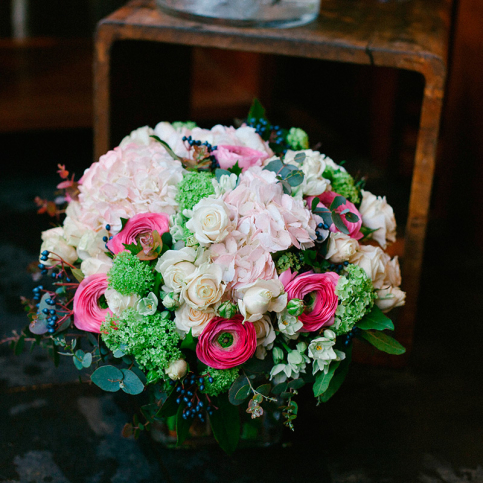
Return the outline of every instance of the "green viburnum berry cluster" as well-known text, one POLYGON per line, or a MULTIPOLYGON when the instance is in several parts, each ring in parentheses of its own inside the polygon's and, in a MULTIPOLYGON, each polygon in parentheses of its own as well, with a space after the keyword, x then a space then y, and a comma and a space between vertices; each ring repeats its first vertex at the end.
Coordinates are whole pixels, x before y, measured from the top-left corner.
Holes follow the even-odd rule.
POLYGON ((155 275, 150 265, 140 260, 129 251, 123 251, 114 258, 113 265, 108 274, 108 286, 123 295, 129 295, 134 293, 143 296, 152 290, 155 279, 155 275))
POLYGON ((361 200, 360 193, 360 189, 356 185, 354 178, 348 173, 344 171, 330 167, 326 167, 324 171, 323 176, 331 181, 332 191, 336 192, 350 201, 355 204, 359 204, 361 200))
POLYGON ((303 130, 299 128, 292 127, 289 132, 286 139, 291 149, 296 151, 301 150, 305 150, 309 148, 309 141, 307 133, 303 130))
POLYGON ((191 210, 200 200, 216 193, 212 181, 214 174, 207 172, 189 172, 184 177, 182 181, 178 185, 178 193, 175 200, 179 203, 180 210, 182 211, 186 209, 191 210))
POLYGON ((133 356, 142 369, 153 372, 161 378, 165 378, 165 370, 170 363, 183 357, 179 349, 180 337, 176 330, 175 322, 170 319, 170 314, 166 311, 146 316, 139 315, 135 309, 129 308, 122 312, 120 317, 108 315, 101 326, 101 335, 108 348, 114 351, 121 348, 124 353, 133 356))
POLYGON ((335 323, 331 328, 337 335, 344 334, 350 331, 357 322, 367 313, 372 309, 376 295, 372 282, 361 267, 351 264, 345 269, 344 274, 339 279, 335 292, 341 301, 335 313, 335 323))
POLYGON ((219 369, 207 368, 207 370, 212 378, 213 378, 213 382, 209 382, 208 378, 206 378, 204 392, 210 396, 217 396, 221 393, 226 392, 237 378, 238 378, 239 374, 239 368, 237 367, 227 369, 219 369))
POLYGON ((290 252, 287 252, 282 255, 276 260, 276 268, 278 273, 280 274, 286 270, 290 268, 294 271, 298 272, 302 267, 302 263, 299 254, 294 253, 290 252))

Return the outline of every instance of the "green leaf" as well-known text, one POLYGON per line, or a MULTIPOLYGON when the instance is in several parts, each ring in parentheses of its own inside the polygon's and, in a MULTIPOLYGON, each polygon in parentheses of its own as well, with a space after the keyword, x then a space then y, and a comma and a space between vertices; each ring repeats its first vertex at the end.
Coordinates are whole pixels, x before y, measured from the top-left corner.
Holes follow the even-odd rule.
POLYGON ((339 365, 339 361, 335 361, 330 364, 327 374, 322 371, 316 374, 316 379, 313 388, 314 396, 317 397, 324 393, 327 389, 336 369, 339 365))
POLYGON ((283 382, 278 384, 272 389, 272 393, 275 395, 279 395, 284 392, 285 392, 288 386, 288 384, 287 382, 283 382))
POLYGON ((177 155, 176 154, 165 141, 161 140, 158 136, 154 135, 149 136, 161 143, 171 157, 175 160, 181 161, 182 163, 182 158, 177 155))
POLYGON ((300 389, 301 387, 305 385, 305 381, 302 381, 304 380, 300 378, 290 381, 288 384, 288 388, 290 388, 296 390, 300 389))
POLYGON ((237 447, 240 435, 240 419, 238 407, 233 406, 225 395, 221 395, 214 400, 214 405, 219 408, 210 415, 210 420, 214 436, 222 449, 228 454, 232 454, 237 447))
POLYGON ((333 211, 335 210, 342 205, 348 202, 347 201, 343 196, 338 195, 338 196, 335 197, 330 206, 330 210, 333 211))
POLYGON ((84 278, 84 276, 83 272, 79 269, 71 269, 72 274, 76 279, 78 282, 82 282, 84 278))
POLYGON ((264 119, 268 121, 266 117, 266 113, 265 109, 256 97, 254 99, 250 108, 247 118, 249 122, 252 122, 252 120, 258 121, 262 119, 264 119))
POLYGON ((364 330, 368 330, 372 329, 377 330, 386 330, 384 329, 394 330, 394 325, 392 321, 375 305, 369 313, 365 314, 361 320, 356 323, 356 326, 364 330))
POLYGON ((296 154, 293 160, 299 164, 300 164, 304 162, 306 158, 306 154, 304 152, 300 152, 296 154))
POLYGON ((311 211, 315 211, 317 207, 317 206, 320 202, 320 199, 317 197, 316 197, 312 200, 311 207, 311 211))
POLYGON ((215 171, 216 180, 219 181, 223 175, 227 175, 229 176, 231 175, 230 171, 219 168, 218 167, 215 171))
POLYGON ((176 445, 179 446, 184 442, 189 435, 189 430, 193 419, 189 418, 185 419, 182 417, 184 405, 180 404, 177 411, 176 418, 176 425, 177 441, 176 445))
POLYGON ((349 345, 345 351, 346 357, 343 361, 341 361, 327 389, 319 398, 319 402, 326 402, 338 391, 345 379, 347 375, 349 368, 352 356, 352 345, 349 345))
POLYGON ((159 295, 160 288, 163 282, 163 278, 160 272, 156 271, 155 272, 155 281, 153 289, 153 293, 157 296, 159 297, 160 293, 159 295))
POLYGON ((19 338, 15 344, 14 350, 14 354, 18 356, 19 355, 23 352, 24 347, 25 343, 25 336, 23 335, 19 337, 19 338))
POLYGON ((59 333, 64 331, 70 328, 71 322, 71 318, 69 317, 65 319, 60 326, 56 329, 55 334, 59 334, 59 333))
POLYGON ((359 221, 359 217, 354 213, 353 212, 349 212, 344 216, 346 216, 346 220, 352 223, 356 223, 359 221))
POLYGON ((87 368, 91 366, 92 362, 92 354, 90 353, 86 353, 83 358, 82 361, 82 366, 85 368, 87 368))
POLYGON ((140 394, 144 390, 144 386, 140 379, 135 373, 128 369, 121 369, 123 376, 121 387, 124 392, 128 394, 135 395, 140 394))
POLYGON ((285 165, 284 164, 280 159, 276 159, 268 163, 264 168, 264 170, 266 170, 274 172, 278 174, 279 173, 283 170, 285 165))
POLYGON ((172 237, 170 233, 168 232, 166 232, 161 235, 161 239, 164 247, 165 246, 171 247, 173 243, 172 237))
POLYGON ((134 255, 136 255, 143 250, 141 243, 139 241, 135 244, 134 243, 130 244, 124 244, 123 242, 123 246, 128 250, 134 255))
POLYGON ((228 168, 228 172, 237 175, 235 176, 239 176, 242 172, 242 168, 239 167, 238 160, 233 167, 228 168))
POLYGON ((159 409, 159 407, 156 403, 153 403, 142 406, 140 409, 142 414, 146 420, 150 422, 154 421, 156 416, 159 409))
POLYGON ((260 386, 256 388, 256 391, 261 394, 267 397, 270 393, 271 389, 271 384, 267 384, 269 383, 261 385, 260 386))
POLYGON ((304 179, 304 175, 303 171, 297 170, 295 170, 290 173, 285 179, 285 181, 287 181, 291 187, 295 187, 300 185, 303 181, 304 179))
POLYGON ((243 368, 245 371, 257 374, 265 373, 266 374, 270 373, 273 363, 272 357, 267 355, 267 357, 262 360, 255 357, 250 358, 243 366, 243 368))
POLYGON ((196 346, 197 342, 193 337, 191 329, 190 331, 186 336, 184 340, 182 341, 181 346, 182 349, 187 349, 192 351, 196 351, 196 346))
POLYGON ((321 216, 325 224, 329 226, 329 227, 333 224, 332 213, 331 211, 324 207, 319 207, 314 210, 313 209, 314 214, 321 216))
POLYGON ((332 214, 332 219, 335 225, 339 230, 341 232, 347 235, 349 234, 349 230, 348 229, 344 223, 339 213, 333 211, 332 214))
POLYGON ((120 349, 116 349, 113 353, 114 358, 121 358, 125 356, 125 353, 120 349))
POLYGON ((121 224, 121 230, 120 230, 121 232, 124 228, 129 219, 125 218, 120 218, 121 224))
POLYGON ((83 353, 85 352, 79 349, 75 353, 73 360, 75 366, 78 370, 82 370, 84 367, 82 362, 85 354, 83 353))
POLYGON ((283 191, 286 194, 291 195, 292 191, 291 187, 288 181, 285 180, 281 180, 280 183, 282 185, 283 191))
POLYGON ((248 384, 243 386, 237 391, 237 392, 235 395, 235 399, 239 401, 244 401, 251 393, 251 389, 249 385, 248 384))
POLYGON ((234 381, 230 388, 228 392, 228 397, 231 404, 235 405, 239 405, 243 403, 243 400, 240 400, 236 398, 236 396, 239 390, 246 385, 248 385, 248 381, 246 376, 245 375, 241 375, 234 381))
POLYGON ((158 418, 165 418, 176 415, 179 406, 176 402, 177 396, 175 391, 173 390, 164 403, 161 407, 156 416, 158 418))
POLYGON ((361 337, 378 349, 387 353, 395 355, 399 355, 405 353, 406 349, 397 341, 383 332, 361 331, 357 336, 361 337))
POLYGON ((108 365, 97 368, 91 376, 92 382, 105 391, 110 392, 117 392, 120 388, 120 383, 123 378, 123 374, 120 370, 113 366, 108 365))

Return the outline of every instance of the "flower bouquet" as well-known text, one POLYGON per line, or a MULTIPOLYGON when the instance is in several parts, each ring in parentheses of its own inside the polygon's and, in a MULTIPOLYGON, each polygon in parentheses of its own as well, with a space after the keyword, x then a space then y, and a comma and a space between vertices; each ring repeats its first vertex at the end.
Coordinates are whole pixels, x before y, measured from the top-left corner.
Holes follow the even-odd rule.
POLYGON ((296 395, 302 386, 311 385, 315 399, 324 403, 340 388, 351 360, 352 340, 355 336, 390 354, 402 354, 405 348, 383 331, 395 329, 386 312, 404 303, 398 260, 384 253, 387 243, 395 241, 396 226, 393 211, 384 199, 364 190, 364 180, 356 180, 340 165, 319 152, 310 150, 306 133, 297 127, 287 130, 270 124, 261 105, 255 100, 246 121, 237 128, 218 125, 207 131, 191 123, 160 123, 153 129, 144 126, 123 139, 120 145, 89 167, 78 182, 60 165, 62 195, 53 202, 37 200, 41 210, 56 216, 66 212, 62 225, 43 232, 38 270, 52 282, 35 287, 33 300, 23 299, 32 321, 14 343, 23 346, 26 339, 48 347, 55 357, 70 356, 77 369, 90 371, 90 380, 105 391, 139 394, 149 388, 150 402, 142 407, 143 423, 137 416, 124 427, 124 434, 138 436, 143 429, 149 430, 155 421, 168 420, 180 446, 189 435, 194 421, 210 424, 217 442, 229 453, 236 449, 240 435, 239 406, 258 419, 272 404, 281 409, 283 423, 292 429, 297 413, 296 395))

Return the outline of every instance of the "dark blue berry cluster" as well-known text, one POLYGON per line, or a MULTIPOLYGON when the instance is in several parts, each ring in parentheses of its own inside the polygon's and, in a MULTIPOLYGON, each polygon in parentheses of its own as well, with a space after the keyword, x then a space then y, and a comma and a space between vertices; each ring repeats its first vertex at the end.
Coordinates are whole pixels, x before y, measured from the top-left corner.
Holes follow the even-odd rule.
POLYGON ((256 131, 264 140, 268 140, 272 144, 274 144, 280 147, 280 151, 285 154, 289 147, 287 143, 283 134, 283 130, 277 125, 272 125, 265 119, 259 119, 251 118, 247 120, 247 125, 253 127, 256 131))
POLYGON ((357 327, 353 327, 351 331, 350 332, 346 334, 346 339, 344 342, 344 343, 346 346, 350 344, 353 338, 359 334, 361 330, 357 327))
POLYGON ((219 166, 213 153, 215 151, 218 149, 218 146, 213 146, 207 141, 194 140, 191 135, 189 136, 183 136, 182 141, 187 143, 190 147, 200 147, 204 146, 206 149, 208 154, 207 158, 211 161, 211 169, 213 170, 219 167, 219 166))
POLYGON ((329 266, 329 270, 332 271, 334 271, 339 274, 343 269, 349 265, 349 261, 345 261, 341 264, 332 264, 329 266))
POLYGON ((320 233, 319 229, 328 230, 329 228, 329 226, 327 224, 323 223, 319 223, 317 226, 318 229, 315 232, 317 239, 319 242, 323 241, 323 237, 320 233))
POLYGON ((178 395, 176 402, 178 404, 185 404, 182 415, 183 419, 193 418, 197 417, 201 422, 205 422, 205 417, 206 413, 210 415, 213 413, 213 408, 209 405, 205 406, 204 402, 200 398, 198 394, 198 390, 202 392, 205 388, 205 377, 207 377, 209 382, 213 383, 213 379, 210 375, 197 376, 194 374, 190 374, 185 378, 181 384, 177 386, 175 390, 178 395))
MULTIPOLYGON (((109 251, 110 251, 107 245, 107 242, 113 238, 113 236, 105 236, 101 239, 103 240, 105 244, 105 248, 109 251)), ((106 223, 105 228, 109 233, 111 229, 111 227, 108 223, 107 225, 106 223)))

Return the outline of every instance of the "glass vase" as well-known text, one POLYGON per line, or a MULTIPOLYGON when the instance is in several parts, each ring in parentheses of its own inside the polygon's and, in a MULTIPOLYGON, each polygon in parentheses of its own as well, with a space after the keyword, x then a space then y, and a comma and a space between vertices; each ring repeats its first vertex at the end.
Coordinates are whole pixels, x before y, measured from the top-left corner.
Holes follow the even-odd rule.
POLYGON ((318 16, 320 7, 320 0, 155 0, 160 9, 174 16, 191 20, 196 20, 208 23, 240 27, 269 27, 282 28, 299 26, 312 21, 318 16))

